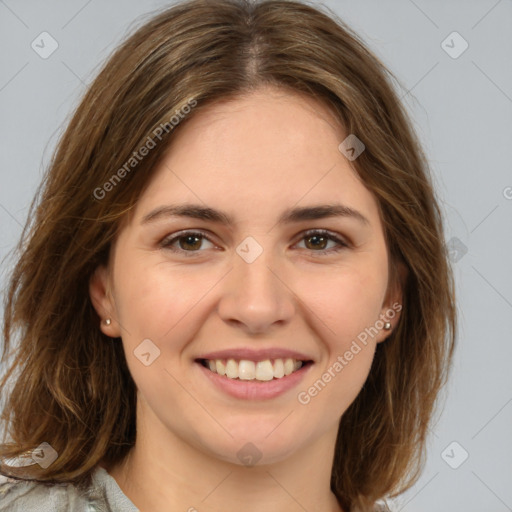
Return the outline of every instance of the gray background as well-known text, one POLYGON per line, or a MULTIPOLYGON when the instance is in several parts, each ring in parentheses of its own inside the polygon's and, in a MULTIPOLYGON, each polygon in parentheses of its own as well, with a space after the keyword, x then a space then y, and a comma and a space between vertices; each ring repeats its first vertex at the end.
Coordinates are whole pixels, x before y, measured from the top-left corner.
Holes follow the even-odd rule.
MULTIPOLYGON (((512 232, 512 0, 447 1, 397 0, 384 2, 331 0, 324 2, 355 29, 399 79, 403 88, 401 93, 430 158, 435 184, 446 218, 446 238, 452 248, 457 285, 460 331, 453 375, 445 391, 444 408, 430 438, 426 468, 417 484, 393 503, 393 509, 406 512, 439 511, 490 512, 512 511, 512 320, 511 236, 512 232), (451 57, 463 49, 463 40, 448 35, 456 30, 470 46, 458 58, 451 57)), ((21 232, 31 200, 56 143, 81 95, 110 51, 123 39, 139 16, 170 3, 161 1, 110 1, 88 0, 56 1, 0 0, 0 160, 0 259, 13 248, 21 232), (48 31, 60 46, 48 59, 42 59, 30 46, 43 31, 48 31)), ((11 263, 2 265, 2 289, 11 263)))

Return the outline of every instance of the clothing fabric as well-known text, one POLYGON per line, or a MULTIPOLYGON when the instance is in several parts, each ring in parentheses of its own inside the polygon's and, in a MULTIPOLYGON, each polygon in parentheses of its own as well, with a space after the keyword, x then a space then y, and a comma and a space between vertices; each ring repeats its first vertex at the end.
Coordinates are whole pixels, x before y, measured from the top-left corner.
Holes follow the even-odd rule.
MULTIPOLYGON (((92 486, 82 493, 72 484, 42 484, 42 483, 11 479, 0 475, 0 512, 140 512, 121 490, 114 478, 110 476, 104 468, 98 467, 92 474, 92 486)), ((375 512, 390 512, 389 508, 383 503, 375 506, 375 512)))
POLYGON ((121 490, 113 477, 102 467, 97 467, 92 474, 92 485, 84 492, 80 492, 77 487, 72 484, 47 484, 13 479, 0 475, 0 512, 140 512, 121 490))

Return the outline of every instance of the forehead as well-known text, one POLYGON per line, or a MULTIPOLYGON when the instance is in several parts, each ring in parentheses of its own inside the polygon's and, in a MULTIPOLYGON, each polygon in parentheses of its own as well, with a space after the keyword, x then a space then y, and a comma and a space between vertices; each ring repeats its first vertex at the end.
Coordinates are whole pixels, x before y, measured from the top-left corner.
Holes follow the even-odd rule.
POLYGON ((170 145, 161 159, 144 194, 140 197, 135 214, 140 218, 149 208, 173 202, 203 203, 209 206, 235 211, 237 215, 253 216, 263 214, 262 204, 266 211, 279 212, 295 205, 304 206, 311 204, 340 203, 364 211, 367 218, 378 216, 377 204, 369 191, 338 147, 347 135, 338 121, 326 106, 309 97, 293 93, 266 89, 234 99, 215 102, 203 110, 195 113, 175 134, 170 145))

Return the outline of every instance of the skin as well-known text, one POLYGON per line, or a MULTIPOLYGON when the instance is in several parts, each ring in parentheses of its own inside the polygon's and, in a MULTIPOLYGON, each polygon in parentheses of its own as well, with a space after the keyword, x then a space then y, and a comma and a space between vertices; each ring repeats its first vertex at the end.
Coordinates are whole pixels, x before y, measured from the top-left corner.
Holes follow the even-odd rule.
MULTIPOLYGON (((401 303, 400 288, 388 284, 388 254, 377 204, 337 146, 348 136, 326 107, 312 99, 276 89, 263 88, 235 100, 218 102, 194 116, 180 129, 113 246, 108 267, 99 267, 90 281, 90 296, 101 319, 112 318, 111 325, 100 324, 104 334, 121 338, 131 374, 137 386, 137 441, 126 460, 108 469, 126 495, 142 511, 198 510, 221 511, 243 508, 247 512, 341 511, 329 484, 337 430, 341 416, 357 396, 367 378, 377 343, 383 342, 391 332, 381 328, 353 358, 306 406, 299 403, 296 394, 311 387, 349 348, 360 332, 384 318, 394 303, 401 303), (233 398, 214 388, 193 360, 209 351, 235 347, 290 348, 309 355, 315 362, 300 384, 279 397, 258 401, 233 398), (316 219, 280 226, 275 223, 284 208, 341 202, 358 210, 370 220, 369 227, 350 217, 316 219), (234 227, 197 219, 169 217, 141 226, 141 218, 160 205, 195 203, 226 211, 236 219, 234 227), (202 230, 210 239, 174 242, 181 255, 158 244, 180 230, 202 230), (143 365, 133 352, 145 338, 158 346, 161 355, 149 366, 143 365), (250 235, 264 250, 250 265, 235 250, 250 235), (350 245, 334 253, 337 243, 327 240, 318 244, 304 230, 328 229, 350 245), (246 467, 236 454, 248 442, 252 442, 262 455, 256 466, 246 467), (323 248, 331 253, 317 255, 323 248)), ((390 320, 395 327, 400 312, 390 320)))

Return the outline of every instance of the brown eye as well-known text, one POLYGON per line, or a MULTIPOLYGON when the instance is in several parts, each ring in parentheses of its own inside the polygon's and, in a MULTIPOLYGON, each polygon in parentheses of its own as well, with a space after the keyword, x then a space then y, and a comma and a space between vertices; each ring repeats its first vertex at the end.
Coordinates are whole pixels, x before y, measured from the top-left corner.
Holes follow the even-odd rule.
POLYGON ((186 250, 188 248, 193 250, 198 249, 199 249, 201 244, 202 238, 201 236, 193 235, 184 235, 186 236, 179 237, 177 240, 179 245, 181 249, 185 249, 186 250))
POLYGON ((184 253, 188 256, 191 256, 201 252, 200 248, 204 240, 206 240, 211 243, 208 237, 204 234, 200 232, 183 232, 161 241, 161 247, 162 247, 178 253, 184 253), (174 247, 177 242, 178 247, 174 247))
MULTIPOLYGON (((197 232, 190 231, 176 234, 165 239, 160 243, 161 247, 186 256, 194 256, 198 255, 202 252, 201 247, 204 241, 212 243, 208 236, 201 232, 197 232)), ((328 255, 349 247, 348 244, 329 231, 323 230, 313 230, 304 233, 301 240, 305 240, 306 245, 305 249, 315 255, 328 255), (335 242, 335 247, 327 248, 329 242, 335 242)))
POLYGON ((312 242, 305 242, 306 248, 317 255, 321 255, 325 254, 334 253, 349 247, 349 245, 330 232, 323 230, 313 230, 308 232, 304 233, 302 240, 308 240, 312 242), (329 241, 335 242, 338 247, 333 247, 327 250, 326 248, 329 241))
MULTIPOLYGON (((320 249, 324 250, 329 240, 327 237, 319 235, 311 235, 304 238, 306 240, 311 240, 313 241, 311 245, 312 246, 307 248, 316 249, 320 249)), ((306 246, 308 245, 306 242, 306 246)))

